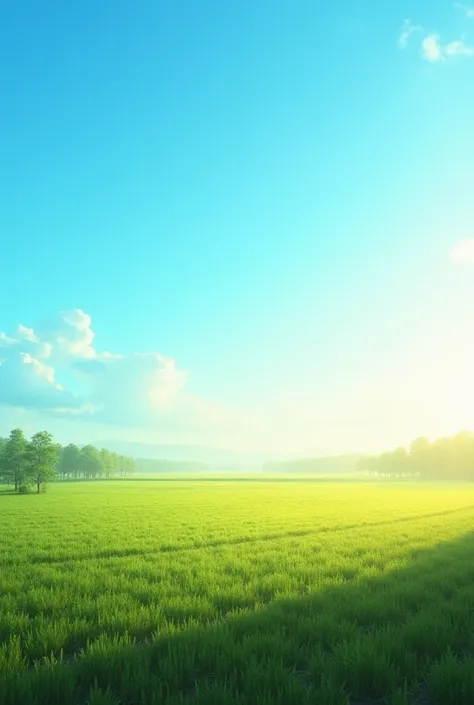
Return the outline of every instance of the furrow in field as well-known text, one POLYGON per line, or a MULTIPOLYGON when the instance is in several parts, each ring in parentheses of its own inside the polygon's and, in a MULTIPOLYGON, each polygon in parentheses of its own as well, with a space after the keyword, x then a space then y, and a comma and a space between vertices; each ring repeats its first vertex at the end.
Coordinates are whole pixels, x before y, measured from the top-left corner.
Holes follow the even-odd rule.
POLYGON ((358 529, 375 528, 386 526, 392 526, 408 522, 419 521, 451 515, 474 510, 474 504, 438 512, 410 515, 387 520, 355 523, 335 527, 323 526, 317 528, 270 533, 258 536, 239 536, 232 538, 214 539, 210 541, 190 544, 164 544, 154 549, 133 548, 113 549, 77 556, 37 556, 33 555, 21 560, 9 559, 0 562, 3 567, 9 567, 27 562, 31 564, 56 564, 73 563, 94 560, 104 560, 116 558, 124 558, 136 556, 147 556, 155 554, 188 552, 211 548, 251 544, 326 534, 334 534, 358 529))

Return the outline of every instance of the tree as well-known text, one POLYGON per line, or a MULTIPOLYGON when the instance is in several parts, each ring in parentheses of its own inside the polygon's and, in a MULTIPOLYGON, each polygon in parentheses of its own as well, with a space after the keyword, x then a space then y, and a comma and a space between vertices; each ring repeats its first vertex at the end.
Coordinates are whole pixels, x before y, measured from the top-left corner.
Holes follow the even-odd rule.
POLYGON ((4 445, 1 461, 1 474, 4 481, 8 484, 14 485, 15 491, 19 490, 20 486, 24 482, 27 469, 27 442, 22 429, 13 429, 9 437, 4 445))
POLYGON ((111 466, 111 474, 113 475, 117 473, 118 473, 119 467, 119 455, 115 452, 111 452, 111 458, 110 462, 111 466))
POLYGON ((103 467, 101 458, 98 449, 91 445, 85 445, 80 452, 80 466, 83 473, 84 477, 94 478, 102 474, 103 467))
POLYGON ((379 471, 379 458, 376 456, 369 456, 367 459, 366 464, 367 470, 370 476, 376 475, 379 471))
POLYGON ((118 458, 118 467, 120 472, 120 476, 124 476, 126 474, 127 468, 127 458, 123 455, 119 455, 118 458))
POLYGON ((104 448, 100 450, 100 457, 102 465, 102 471, 106 478, 109 478, 113 472, 114 468, 114 462, 112 453, 107 449, 104 448))
POLYGON ((27 447, 28 466, 27 479, 35 484, 37 489, 37 493, 40 493, 42 487, 44 487, 45 483, 52 480, 56 477, 59 458, 59 446, 53 442, 52 435, 46 431, 42 431, 35 434, 32 438, 27 447))
POLYGON ((427 477, 434 479, 455 479, 453 475, 453 439, 443 437, 435 440, 430 449, 431 461, 427 469, 427 477))
POLYGON ((61 453, 60 468, 60 472, 62 476, 70 476, 77 477, 80 465, 80 450, 76 444, 70 444, 63 448, 61 453))
POLYGON ((467 480, 474 479, 474 436, 468 431, 462 431, 452 438, 451 445, 451 463, 450 463, 452 475, 460 479, 467 480))
POLYGON ((422 437, 414 440, 410 446, 409 459, 413 475, 418 475, 424 479, 430 474, 431 468, 433 467, 432 446, 428 438, 422 437))
POLYGON ((362 475, 368 472, 369 468, 369 457, 367 456, 361 456, 357 459, 356 464, 356 470, 357 474, 362 475))
POLYGON ((379 456, 378 470, 380 474, 386 477, 392 473, 393 466, 393 462, 391 453, 385 452, 379 456))
POLYGON ((407 450, 403 447, 398 447, 392 454, 392 474, 399 475, 402 477, 408 472, 409 468, 409 458, 407 450))

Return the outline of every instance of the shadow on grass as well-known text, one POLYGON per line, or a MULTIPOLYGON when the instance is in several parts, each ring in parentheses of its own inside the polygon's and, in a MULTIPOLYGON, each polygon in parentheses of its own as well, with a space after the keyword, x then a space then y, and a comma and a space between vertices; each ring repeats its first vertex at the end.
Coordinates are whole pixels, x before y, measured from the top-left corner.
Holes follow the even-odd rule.
POLYGON ((99 637, 74 658, 66 660, 45 659, 33 667, 21 661, 20 644, 13 639, 0 660, 0 705, 76 705, 149 705, 187 703, 191 705, 367 705, 380 702, 389 705, 472 705, 474 701, 474 531, 453 542, 445 542, 415 556, 407 568, 371 578, 350 580, 310 592, 306 597, 276 600, 252 610, 231 613, 217 622, 206 624, 190 621, 180 627, 169 625, 166 633, 156 633, 150 641, 134 642, 125 636, 99 637))

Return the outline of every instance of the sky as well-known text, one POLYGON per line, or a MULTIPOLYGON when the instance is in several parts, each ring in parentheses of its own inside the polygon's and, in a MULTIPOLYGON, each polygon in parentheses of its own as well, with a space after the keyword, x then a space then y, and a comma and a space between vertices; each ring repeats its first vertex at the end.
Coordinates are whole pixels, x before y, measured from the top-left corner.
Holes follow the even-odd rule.
POLYGON ((238 450, 295 454, 374 452, 407 443, 416 436, 448 434, 474 426, 474 325, 471 306, 474 300, 474 7, 441 0, 346 0, 342 2, 243 0, 237 3, 150 0, 67 3, 18 0, 0 7, 0 364, 0 435, 19 425, 29 433, 47 427, 62 442, 85 443, 105 438, 172 444, 201 444, 238 450))

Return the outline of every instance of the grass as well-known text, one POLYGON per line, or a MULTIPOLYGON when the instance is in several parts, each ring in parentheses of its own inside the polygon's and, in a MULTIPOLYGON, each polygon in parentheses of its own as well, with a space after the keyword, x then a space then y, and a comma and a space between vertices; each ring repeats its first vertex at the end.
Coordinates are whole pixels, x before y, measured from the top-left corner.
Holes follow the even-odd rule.
POLYGON ((128 705, 140 703, 206 705, 310 705, 370 705, 379 702, 391 705, 471 705, 474 701, 474 487, 356 482, 269 481, 261 482, 145 481, 85 482, 52 485, 46 495, 17 496, 0 492, 0 705, 128 705))

